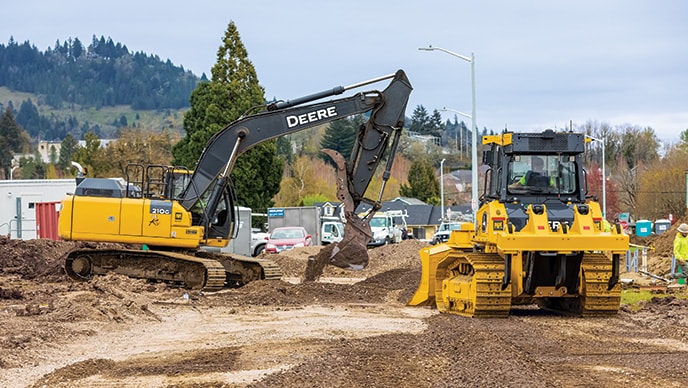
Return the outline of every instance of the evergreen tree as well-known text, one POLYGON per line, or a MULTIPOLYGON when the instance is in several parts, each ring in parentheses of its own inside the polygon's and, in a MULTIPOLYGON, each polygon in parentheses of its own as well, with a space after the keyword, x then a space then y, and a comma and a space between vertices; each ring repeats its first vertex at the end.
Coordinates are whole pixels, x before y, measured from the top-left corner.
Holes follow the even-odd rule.
POLYGON ((277 155, 281 158, 283 158, 287 163, 291 163, 294 155, 291 141, 289 140, 289 136, 284 136, 276 138, 277 155))
POLYGON ((3 172, 3 176, 5 180, 9 179, 12 165, 13 154, 9 145, 5 137, 0 134, 0 167, 3 172))
POLYGON ((440 201, 440 185, 434 174, 434 169, 430 163, 423 159, 416 159, 411 165, 409 172, 408 179, 409 185, 401 184, 400 191, 401 196, 416 198, 429 204, 438 205, 440 201))
POLYGON ((11 151, 19 153, 26 153, 30 148, 30 139, 28 135, 16 121, 10 105, 5 110, 4 114, 0 118, 0 136, 4 137, 10 150, 11 151))
POLYGON ((39 136, 39 131, 41 127, 41 119, 37 107, 33 103, 30 98, 24 101, 23 101, 17 114, 16 120, 22 127, 26 129, 30 136, 35 137, 39 136))
MULTIPOLYGON (((327 148, 335 150, 341 153, 345 159, 349 159, 355 143, 359 127, 364 124, 364 118, 361 114, 355 116, 336 120, 329 124, 321 141, 321 148, 327 148)), ((334 166, 334 162, 327 156, 322 153, 318 156, 334 166)))
POLYGON ((422 105, 418 105, 414 110, 411 118, 411 122, 408 129, 410 131, 417 132, 422 135, 427 134, 427 130, 430 122, 430 118, 426 109, 422 105))
MULTIPOLYGON (((185 137, 173 147, 174 164, 184 165, 193 168, 211 136, 220 131, 237 119, 251 108, 265 104, 264 91, 260 85, 253 64, 249 61, 247 52, 241 40, 234 22, 230 22, 226 31, 217 55, 217 62, 211 70, 212 76, 210 82, 200 83, 190 97, 191 108, 184 116, 185 137)), ((238 203, 258 211, 265 211, 273 205, 272 198, 279 190, 279 185, 282 175, 282 161, 277 156, 276 142, 273 140, 257 145, 238 158, 231 175, 237 193, 238 203)))
POLYGON ((55 164, 57 163, 58 157, 57 150, 55 146, 56 145, 51 145, 49 151, 49 163, 54 165, 55 164))
POLYGON ((71 165, 71 163, 74 153, 78 147, 78 142, 71 134, 67 134, 64 139, 61 143, 58 162, 58 166, 64 170, 68 169, 71 165))
POLYGON ((437 137, 441 137, 445 130, 445 126, 444 126, 440 112, 436 108, 429 120, 428 129, 428 134, 437 137))

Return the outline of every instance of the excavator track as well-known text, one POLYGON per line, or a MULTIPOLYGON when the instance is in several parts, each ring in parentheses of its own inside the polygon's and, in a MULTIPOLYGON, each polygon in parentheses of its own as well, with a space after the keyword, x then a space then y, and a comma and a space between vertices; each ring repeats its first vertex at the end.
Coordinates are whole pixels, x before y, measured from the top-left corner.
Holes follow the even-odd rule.
POLYGON ((255 280, 280 280, 282 276, 281 268, 273 261, 268 259, 231 256, 229 255, 204 251, 197 251, 196 256, 202 258, 219 262, 224 268, 226 272, 226 287, 238 287, 255 280))
POLYGON ((508 317, 511 306, 511 286, 502 287, 502 279, 504 275, 504 260, 497 254, 462 253, 451 253, 438 264, 436 274, 435 302, 439 311, 471 317, 508 317))
POLYGON ((199 251, 189 254, 165 251, 118 249, 80 249, 68 253, 65 260, 65 271, 70 278, 80 281, 90 280, 94 276, 115 273, 135 278, 161 282, 185 288, 207 291, 215 291, 228 287, 238 287, 251 281, 263 279, 281 279, 281 271, 275 263, 269 260, 244 258, 239 259, 230 256, 199 251))
POLYGON ((538 303, 541 308, 567 314, 585 316, 616 316, 620 307, 621 287, 618 282, 609 289, 609 281, 613 272, 612 261, 603 254, 585 254, 581 264, 579 293, 577 297, 567 298, 547 298, 539 299, 538 303))

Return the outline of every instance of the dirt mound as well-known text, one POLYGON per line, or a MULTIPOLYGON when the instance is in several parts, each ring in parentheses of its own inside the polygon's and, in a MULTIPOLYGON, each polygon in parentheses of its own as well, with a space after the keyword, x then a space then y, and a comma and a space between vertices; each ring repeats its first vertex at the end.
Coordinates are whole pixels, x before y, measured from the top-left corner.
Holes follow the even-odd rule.
POLYGON ((673 223, 667 231, 659 235, 655 234, 645 237, 641 237, 633 235, 630 238, 630 242, 633 244, 649 247, 647 254, 647 264, 649 272, 660 275, 665 275, 669 274, 671 267, 671 262, 673 255, 673 244, 677 231, 678 226, 682 223, 688 223, 688 215, 673 223))
MULTIPOLYGON (((369 249, 370 263, 365 269, 358 271, 348 271, 332 266, 326 266, 323 271, 320 282, 299 282, 295 284, 284 281, 262 281, 252 282, 236 290, 229 290, 214 294, 206 294, 210 304, 249 306, 264 306, 268 305, 289 306, 326 303, 379 303, 393 300, 405 304, 417 289, 420 278, 420 261, 418 251, 428 244, 415 240, 406 240, 401 243, 369 249), (345 278, 349 281, 341 284, 332 281, 337 278, 345 278)), ((284 277, 303 279, 309 258, 317 255, 322 247, 306 247, 284 252, 277 255, 269 255, 263 256, 276 262, 282 268, 284 277)))
MULTIPOLYGON (((333 277, 369 277, 383 272, 401 268, 409 269, 420 266, 419 251, 429 244, 418 240, 403 240, 401 243, 372 248, 368 250, 370 259, 367 267, 357 271, 346 270, 333 266, 326 266, 320 276, 324 278, 333 277)), ((314 257, 322 250, 329 248, 318 246, 311 246, 282 252, 276 255, 263 254, 263 258, 270 259, 279 265, 285 277, 303 278, 309 257, 314 257)))
POLYGON ((0 236, 0 273, 11 275, 19 275, 22 279, 37 280, 55 280, 64 276, 63 263, 63 256, 71 250, 81 248, 120 248, 128 246, 119 244, 105 243, 56 241, 47 239, 19 240, 11 239, 5 236, 0 236))

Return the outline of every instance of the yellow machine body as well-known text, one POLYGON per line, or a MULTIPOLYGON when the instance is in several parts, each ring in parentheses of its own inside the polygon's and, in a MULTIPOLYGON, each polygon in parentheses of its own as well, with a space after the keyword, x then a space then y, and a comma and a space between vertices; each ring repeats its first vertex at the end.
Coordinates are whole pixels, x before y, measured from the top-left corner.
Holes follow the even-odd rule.
POLYGON ((191 213, 185 210, 177 201, 142 198, 112 198, 68 195, 62 202, 62 207, 58 230, 60 238, 67 240, 92 241, 105 241, 132 244, 144 244, 180 248, 197 249, 201 245, 222 247, 227 245, 228 239, 215 239, 203 241, 204 231, 203 226, 192 226, 191 213))
MULTIPOLYGON (((629 238, 617 224, 609 231, 604 231, 603 216, 599 204, 593 199, 585 200, 583 193, 576 199, 576 191, 567 192, 570 202, 560 194, 562 190, 552 195, 545 195, 540 191, 515 195, 503 189, 508 177, 487 175, 492 179, 503 178, 502 182, 492 181, 494 197, 483 201, 477 212, 475 226, 469 222, 453 232, 446 243, 425 248, 420 251, 422 270, 420 285, 408 305, 436 305, 440 311, 467 316, 494 317, 507 317, 512 305, 536 303, 542 308, 578 315, 593 316, 616 315, 620 304, 620 287, 618 279, 620 257, 629 249, 629 238)), ((500 149, 511 144, 511 133, 507 139, 490 137, 484 141, 488 144, 497 144, 491 166, 497 174, 504 174, 509 163, 518 159, 500 149)), ((573 156, 564 158, 560 149, 557 158, 574 161, 573 156)), ((584 181, 580 180, 574 185, 583 187, 584 181)), ((578 151, 578 146, 569 147, 578 151)))

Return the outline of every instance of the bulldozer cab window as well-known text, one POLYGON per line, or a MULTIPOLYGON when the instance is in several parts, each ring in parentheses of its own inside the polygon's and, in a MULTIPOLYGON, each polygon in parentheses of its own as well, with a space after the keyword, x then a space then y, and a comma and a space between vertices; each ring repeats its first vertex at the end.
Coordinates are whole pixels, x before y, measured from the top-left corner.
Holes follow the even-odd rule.
POLYGON ((509 163, 508 172, 508 186, 509 192, 514 194, 533 193, 558 194, 574 192, 575 186, 575 178, 573 162, 569 161, 568 157, 556 155, 515 155, 509 163))

